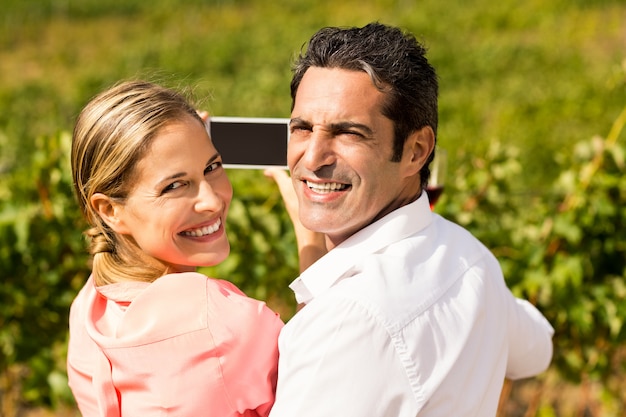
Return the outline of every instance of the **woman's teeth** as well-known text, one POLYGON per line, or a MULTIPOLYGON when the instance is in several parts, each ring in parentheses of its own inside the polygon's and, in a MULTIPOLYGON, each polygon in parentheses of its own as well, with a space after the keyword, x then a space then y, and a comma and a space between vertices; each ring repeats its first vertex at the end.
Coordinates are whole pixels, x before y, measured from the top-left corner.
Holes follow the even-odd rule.
POLYGON ((218 219, 218 221, 211 225, 203 227, 198 229, 185 231, 181 233, 185 236, 196 237, 200 237, 214 233, 220 228, 221 224, 221 219, 218 219))
POLYGON ((334 191, 340 191, 345 189, 349 186, 345 184, 335 183, 323 183, 323 184, 307 181, 306 183, 309 188, 313 191, 320 193, 328 193, 334 191))

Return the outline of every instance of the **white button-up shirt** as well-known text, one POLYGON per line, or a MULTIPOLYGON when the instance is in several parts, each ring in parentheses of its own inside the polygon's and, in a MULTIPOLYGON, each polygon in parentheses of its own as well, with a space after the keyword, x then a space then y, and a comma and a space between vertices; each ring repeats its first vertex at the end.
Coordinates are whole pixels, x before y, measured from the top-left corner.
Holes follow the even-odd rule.
POLYGON ((534 306, 513 296, 506 286, 497 260, 478 240, 465 230, 430 211, 427 198, 424 193, 417 201, 398 209, 344 241, 308 269, 290 285, 298 300, 307 304, 284 326, 279 338, 280 357, 277 396, 270 417, 329 417, 488 416, 495 416, 500 393, 505 378, 516 379, 532 376, 546 369, 552 357, 552 327, 534 306))

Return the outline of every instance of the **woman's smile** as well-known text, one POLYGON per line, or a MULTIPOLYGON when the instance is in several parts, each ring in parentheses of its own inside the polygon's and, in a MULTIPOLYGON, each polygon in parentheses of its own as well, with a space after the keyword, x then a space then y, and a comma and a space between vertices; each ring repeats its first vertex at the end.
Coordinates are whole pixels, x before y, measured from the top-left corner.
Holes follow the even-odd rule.
POLYGON ((190 237, 201 237, 213 234, 219 230, 222 223, 221 218, 219 218, 212 224, 201 227, 184 231, 179 234, 190 237))

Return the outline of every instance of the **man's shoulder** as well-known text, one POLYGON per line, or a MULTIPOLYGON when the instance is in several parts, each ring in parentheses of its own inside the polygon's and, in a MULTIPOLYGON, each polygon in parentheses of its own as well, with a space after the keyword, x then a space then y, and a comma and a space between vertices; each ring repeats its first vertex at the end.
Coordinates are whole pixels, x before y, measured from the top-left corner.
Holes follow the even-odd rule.
POLYGON ((338 314, 349 305, 358 306, 389 326, 396 327, 415 318, 445 298, 448 291, 462 280, 476 265, 488 263, 488 268, 478 268, 488 274, 497 271, 492 268, 499 268, 491 252, 477 239, 461 227, 438 216, 429 228, 397 241, 374 254, 368 254, 354 260, 353 266, 332 286, 316 297, 314 305, 327 310, 333 310, 338 314))

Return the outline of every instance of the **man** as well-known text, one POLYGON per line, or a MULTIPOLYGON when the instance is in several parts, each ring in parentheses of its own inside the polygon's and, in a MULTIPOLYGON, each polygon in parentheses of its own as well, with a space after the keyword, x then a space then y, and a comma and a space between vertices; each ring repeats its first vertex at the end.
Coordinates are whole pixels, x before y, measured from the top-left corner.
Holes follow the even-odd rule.
MULTIPOLYGON (((305 305, 285 326, 279 338, 280 357, 277 396, 270 417, 347 416, 495 416, 503 379, 530 377, 546 369, 552 357, 552 327, 530 303, 514 298, 506 286, 497 260, 486 248, 465 230, 431 212, 425 189, 435 145, 437 125, 437 78, 416 38, 395 28, 376 23, 360 28, 325 28, 316 33, 294 67, 288 160, 292 182, 298 200, 300 221, 307 229, 324 234, 329 252, 307 269, 291 285, 299 302, 305 305)), ((280 184, 279 173, 272 174, 280 184)))

